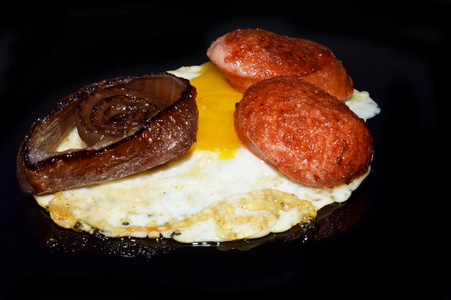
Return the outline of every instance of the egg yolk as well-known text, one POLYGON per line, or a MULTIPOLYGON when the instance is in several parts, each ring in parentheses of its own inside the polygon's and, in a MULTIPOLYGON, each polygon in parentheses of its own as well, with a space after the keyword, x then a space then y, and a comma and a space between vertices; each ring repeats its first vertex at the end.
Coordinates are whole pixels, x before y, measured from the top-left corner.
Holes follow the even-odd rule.
POLYGON ((227 80, 218 67, 211 62, 207 62, 202 65, 202 69, 198 72, 202 75, 190 80, 191 84, 196 87, 198 93, 196 99, 199 112, 197 142, 193 146, 195 150, 206 150, 213 151, 218 154, 218 159, 228 159, 233 157, 240 145, 240 141, 236 135, 234 128, 234 116, 235 104, 241 100, 242 94, 234 89, 228 84, 227 80))

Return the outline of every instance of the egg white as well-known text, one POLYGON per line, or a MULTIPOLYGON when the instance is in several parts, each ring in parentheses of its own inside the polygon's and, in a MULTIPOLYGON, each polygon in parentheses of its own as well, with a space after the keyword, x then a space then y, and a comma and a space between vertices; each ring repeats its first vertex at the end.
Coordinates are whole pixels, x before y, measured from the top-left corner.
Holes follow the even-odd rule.
MULTIPOLYGON (((128 236, 157 238, 159 237, 172 238, 180 242, 188 243, 210 241, 226 241, 264 236, 272 232, 282 232, 301 222, 307 222, 315 218, 317 210, 334 202, 345 202, 369 173, 366 173, 349 184, 329 189, 322 189, 305 186, 290 179, 252 154, 242 145, 231 159, 219 159, 218 154, 212 151, 196 150, 157 168, 120 179, 87 187, 68 190, 49 195, 35 197, 39 205, 49 210, 51 218, 59 225, 66 228, 73 228, 114 237, 128 236)), ((365 120, 378 114, 380 110, 376 103, 370 98, 368 93, 355 91, 354 95, 346 101, 350 108, 365 120)), ((58 147, 58 151, 83 148, 84 144, 74 128, 58 147)), ((171 71, 175 75, 189 79, 199 76, 201 66, 190 66, 171 71)))

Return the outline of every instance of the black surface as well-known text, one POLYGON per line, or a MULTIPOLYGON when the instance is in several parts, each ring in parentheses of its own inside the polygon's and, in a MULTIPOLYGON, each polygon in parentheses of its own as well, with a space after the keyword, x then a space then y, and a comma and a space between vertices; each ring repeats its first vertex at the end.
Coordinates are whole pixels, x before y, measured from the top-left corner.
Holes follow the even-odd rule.
POLYGON ((347 6, 341 2, 273 4, 256 7, 233 1, 199 7, 190 2, 169 2, 142 4, 100 4, 67 2, 62 6, 47 6, 30 2, 2 4, 0 12, 0 41, 1 169, 0 242, 2 279, 0 285, 0 298, 18 298, 31 294, 34 298, 56 296, 60 299, 85 296, 115 296, 128 298, 143 294, 149 297, 179 295, 220 295, 247 296, 270 295, 325 299, 363 299, 407 295, 424 296, 428 299, 450 298, 449 263, 447 196, 448 167, 446 145, 448 134, 439 135, 440 117, 447 113, 442 105, 449 97, 447 90, 449 59, 447 55, 449 3, 433 1, 403 3, 379 1, 369 8, 357 2, 347 6), (368 205, 360 221, 347 232, 322 241, 302 244, 272 242, 247 251, 221 251, 215 248, 182 248, 149 258, 131 258, 87 252, 70 253, 42 245, 27 211, 30 199, 20 195, 15 178, 15 156, 20 143, 32 122, 59 99, 86 84, 121 75, 161 71, 206 62, 205 50, 215 38, 232 29, 258 26, 282 34, 310 39, 328 46, 344 64, 358 89, 367 90, 382 108, 382 113, 367 123, 375 139, 372 187, 368 205))

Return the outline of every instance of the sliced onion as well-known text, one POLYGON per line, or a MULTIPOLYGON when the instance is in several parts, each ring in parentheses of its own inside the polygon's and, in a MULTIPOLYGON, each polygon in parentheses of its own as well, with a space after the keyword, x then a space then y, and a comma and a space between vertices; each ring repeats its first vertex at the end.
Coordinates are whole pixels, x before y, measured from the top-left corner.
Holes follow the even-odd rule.
POLYGON ((149 169, 167 162, 185 153, 196 140, 198 112, 195 100, 197 90, 186 80, 167 73, 142 76, 127 76, 92 84, 61 100, 45 115, 37 120, 32 126, 21 145, 17 158, 17 174, 22 191, 27 194, 44 194, 119 178, 149 169), (56 151, 58 144, 76 125, 80 136, 87 146, 85 149, 69 150, 61 152, 56 151))

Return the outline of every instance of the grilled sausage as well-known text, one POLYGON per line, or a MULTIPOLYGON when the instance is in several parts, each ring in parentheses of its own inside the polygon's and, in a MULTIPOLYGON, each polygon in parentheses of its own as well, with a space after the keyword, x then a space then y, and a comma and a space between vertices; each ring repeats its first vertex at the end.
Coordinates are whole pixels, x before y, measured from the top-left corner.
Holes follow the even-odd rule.
POLYGON ((345 104, 318 87, 301 79, 293 77, 276 77, 258 82, 249 87, 244 94, 242 99, 236 106, 235 115, 235 129, 240 139, 247 148, 260 158, 273 165, 289 177, 301 183, 316 187, 332 187, 347 183, 366 172, 372 157, 372 136, 362 120, 348 108, 345 104))
POLYGON ((342 64, 327 47, 308 40, 283 36, 261 29, 239 29, 224 35, 213 42, 207 52, 207 56, 220 68, 231 84, 237 91, 244 92, 251 84, 264 79, 279 76, 292 76, 299 77, 318 86, 339 99, 345 99, 353 94, 353 83, 342 64))

